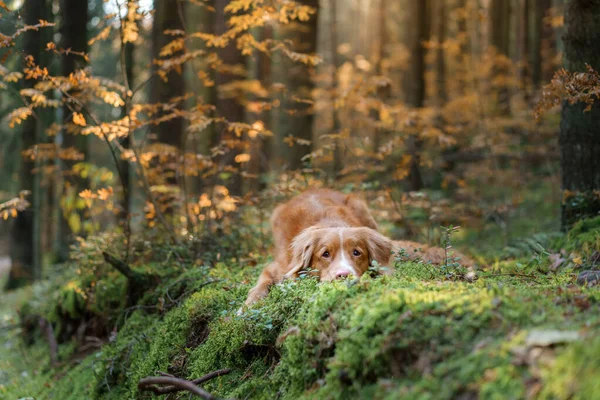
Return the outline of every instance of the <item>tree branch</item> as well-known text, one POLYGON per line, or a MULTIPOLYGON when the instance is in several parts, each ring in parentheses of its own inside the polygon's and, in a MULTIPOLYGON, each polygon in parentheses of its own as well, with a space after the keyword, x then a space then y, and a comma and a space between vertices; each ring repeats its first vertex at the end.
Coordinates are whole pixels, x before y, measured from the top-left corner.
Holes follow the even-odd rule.
MULTIPOLYGON (((202 398, 208 400, 213 400, 217 398, 197 385, 220 376, 225 375, 231 372, 230 368, 215 371, 193 381, 189 381, 171 376, 147 377, 140 380, 138 384, 138 388, 143 391, 151 391, 158 395, 172 393, 185 390, 202 398), (156 385, 169 385, 167 386, 158 386, 156 385)), ((166 375, 168 374, 161 373, 161 375, 166 375)))
POLYGON ((143 391, 150 391, 158 395, 182 391, 185 390, 197 396, 207 400, 213 400, 217 398, 192 382, 183 379, 175 378, 168 376, 151 376, 151 377, 139 379, 138 388, 143 391), (170 385, 161 387, 156 385, 170 385))
POLYGON ((58 345, 54 333, 51 323, 44 318, 40 318, 39 323, 40 329, 46 334, 46 338, 48 342, 50 352, 50 356, 51 364, 54 368, 58 363, 58 359, 57 357, 58 351, 58 345))
POLYGON ((127 264, 105 251, 103 251, 102 254, 106 262, 113 266, 116 269, 124 275, 127 279, 134 280, 138 277, 138 274, 131 269, 127 264))

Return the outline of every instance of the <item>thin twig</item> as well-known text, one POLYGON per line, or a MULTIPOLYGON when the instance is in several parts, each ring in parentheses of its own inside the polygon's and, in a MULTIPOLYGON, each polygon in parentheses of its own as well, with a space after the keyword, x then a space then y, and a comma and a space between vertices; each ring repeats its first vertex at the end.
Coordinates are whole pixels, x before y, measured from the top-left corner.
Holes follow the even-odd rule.
POLYGON ((210 373, 203 376, 199 378, 193 380, 192 382, 198 385, 213 379, 217 377, 223 376, 228 374, 233 371, 230 369, 222 369, 210 373))
POLYGON ((136 279, 137 275, 131 268, 131 267, 124 262, 118 259, 109 253, 105 251, 102 254, 106 262, 111 265, 120 272, 128 279, 136 279))
POLYGON ((58 363, 58 356, 57 358, 58 350, 58 345, 54 333, 52 325, 50 322, 43 318, 39 318, 39 323, 40 329, 45 332, 49 347, 51 364, 52 366, 56 366, 58 363))
POLYGON ((176 392, 185 390, 202 398, 208 400, 213 400, 217 398, 192 382, 187 380, 165 376, 160 377, 149 377, 141 379, 138 384, 138 388, 143 391, 151 391, 158 395, 176 392), (170 385, 162 387, 156 385, 158 385, 170 385))
MULTIPOLYGON (((191 383, 195 385, 199 385, 215 378, 226 375, 233 371, 230 369, 222 369, 210 373, 198 378, 191 381, 185 381, 191 383)), ((165 394, 172 393, 188 389, 183 389, 174 385, 160 387, 154 386, 153 389, 149 388, 144 390, 152 390, 156 394, 165 394)), ((179 379, 169 374, 162 372, 158 373, 164 377, 169 377, 179 379)), ((144 379, 149 379, 148 377, 144 379)))
POLYGON ((540 284, 540 282, 536 280, 534 276, 525 274, 515 273, 504 273, 500 274, 486 274, 481 276, 484 277, 499 277, 506 276, 517 277, 521 277, 529 279, 538 284, 540 284))

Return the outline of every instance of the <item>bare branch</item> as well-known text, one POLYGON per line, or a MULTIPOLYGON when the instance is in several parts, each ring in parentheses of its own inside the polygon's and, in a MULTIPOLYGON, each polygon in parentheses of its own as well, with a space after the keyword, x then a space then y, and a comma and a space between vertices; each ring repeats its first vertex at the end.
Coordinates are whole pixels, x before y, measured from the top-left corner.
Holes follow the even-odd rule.
POLYGON ((203 389, 197 386, 212 379, 229 374, 233 370, 229 369, 223 369, 214 371, 192 381, 185 380, 177 378, 169 374, 162 372, 158 372, 162 377, 149 377, 141 379, 137 386, 141 390, 151 391, 158 395, 166 394, 186 390, 205 399, 216 399, 213 395, 207 392, 203 389), (190 390, 190 386, 200 390, 204 394, 200 394, 196 391, 190 390), (168 386, 157 387, 156 385, 167 384, 168 386))
POLYGON ((58 345, 54 333, 52 325, 50 322, 43 318, 39 318, 39 323, 40 329, 45 332, 47 341, 49 346, 50 354, 51 365, 54 366, 58 365, 58 356, 57 358, 58 350, 58 345))
POLYGON ((192 382, 182 379, 171 377, 162 376, 160 377, 149 377, 141 379, 138 384, 138 388, 143 391, 151 391, 158 395, 184 390, 196 395, 197 396, 207 400, 213 400, 217 398, 192 382), (165 387, 161 387, 156 385, 170 385, 165 387), (164 390, 168 388, 168 392, 164 390))

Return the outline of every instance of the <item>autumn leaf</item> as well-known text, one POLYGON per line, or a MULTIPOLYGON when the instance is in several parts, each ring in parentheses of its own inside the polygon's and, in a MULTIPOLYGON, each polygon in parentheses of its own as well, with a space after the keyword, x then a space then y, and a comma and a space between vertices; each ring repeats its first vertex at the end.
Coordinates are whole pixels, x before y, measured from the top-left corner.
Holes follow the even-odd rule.
POLYGON ((107 201, 113 194, 113 189, 112 187, 108 187, 108 188, 105 189, 105 188, 100 189, 97 191, 98 197, 101 200, 107 201))
POLYGON ((23 77, 23 74, 20 72, 15 71, 7 74, 4 77, 4 81, 6 82, 10 82, 14 83, 16 82, 23 77))
POLYGON ((73 123, 77 125, 85 127, 87 123, 83 115, 80 113, 75 112, 73 115, 73 123))
POLYGON ((235 162, 240 163, 242 163, 249 162, 251 158, 250 154, 244 153, 243 153, 235 156, 235 162))
POLYGON ((20 107, 22 108, 18 108, 12 112, 8 115, 9 125, 12 129, 15 125, 19 125, 20 124, 30 116, 32 115, 32 111, 30 108, 26 107, 20 107))
POLYGON ((107 39, 110 33, 111 29, 111 25, 108 25, 94 37, 92 38, 88 41, 88 45, 92 46, 95 42, 107 39))

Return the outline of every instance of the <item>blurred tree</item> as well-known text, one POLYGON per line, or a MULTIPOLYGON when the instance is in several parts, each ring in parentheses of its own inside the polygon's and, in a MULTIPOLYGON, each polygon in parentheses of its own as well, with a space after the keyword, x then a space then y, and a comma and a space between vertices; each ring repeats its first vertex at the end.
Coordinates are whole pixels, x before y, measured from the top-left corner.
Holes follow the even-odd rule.
MULTIPOLYGON (((423 44, 430 38, 431 22, 431 0, 423 0, 421 1, 409 1, 409 8, 407 11, 407 15, 413 23, 409 27, 407 35, 407 43, 411 56, 408 68, 404 78, 404 83, 406 102, 409 106, 416 108, 424 107, 426 91, 425 81, 426 65, 425 60, 426 50, 423 44)), ((410 170, 408 179, 410 186, 410 190, 417 191, 423 189, 423 181, 420 170, 420 162, 421 140, 415 135, 411 135, 407 144, 408 150, 411 156, 410 170)))
MULTIPOLYGON (((152 28, 152 57, 156 60, 161 59, 163 55, 170 57, 182 54, 182 50, 177 48, 167 51, 161 55, 163 48, 170 43, 184 32, 184 23, 178 7, 183 7, 183 3, 179 0, 154 0, 154 20, 152 28), (166 30, 172 31, 168 34, 164 34, 166 30)), ((185 85, 183 72, 179 66, 168 71, 164 77, 157 77, 152 80, 150 99, 152 103, 172 104, 178 98, 185 94, 185 85)), ((183 145, 184 119, 177 117, 162 121, 156 128, 158 142, 173 146, 180 151, 183 145)), ((168 173, 175 173, 175 170, 168 173)))
MULTIPOLYGON (((313 142, 313 127, 314 115, 312 101, 312 91, 314 87, 314 67, 306 64, 292 61, 285 57, 282 67, 286 75, 288 96, 286 96, 283 106, 284 111, 293 110, 291 114, 286 119, 283 137, 290 135, 296 138, 313 142), (297 102, 297 98, 303 100, 297 102)), ((292 50, 304 53, 315 54, 317 49, 319 6, 319 0, 302 0, 297 3, 313 7, 316 11, 307 22, 298 22, 298 29, 287 33, 286 39, 293 39, 292 50)), ((289 169, 299 169, 302 165, 302 157, 311 152, 312 146, 296 144, 292 147, 287 147, 285 159, 289 169)))
MULTIPOLYGON (((338 89, 338 69, 340 65, 338 58, 338 33, 337 10, 337 0, 329 0, 329 25, 331 56, 331 69, 332 73, 331 80, 332 110, 332 133, 336 134, 340 134, 341 126, 338 113, 335 102, 336 98, 339 96, 338 89)), ((342 141, 338 139, 334 150, 333 159, 332 178, 334 179, 343 167, 343 148, 342 141)))
POLYGON ((436 84, 438 104, 444 105, 448 99, 446 84, 446 66, 444 45, 446 40, 447 19, 446 0, 437 0, 437 10, 436 14, 437 24, 436 28, 437 42, 436 67, 436 84))
MULTIPOLYGON (((20 175, 20 191, 30 191, 29 199, 31 206, 18 214, 12 225, 11 268, 6 287, 12 289, 21 286, 41 277, 42 268, 41 261, 41 203, 40 172, 35 170, 37 162, 28 157, 24 157, 21 162, 20 175)), ((23 49, 24 53, 33 57, 35 61, 44 67, 42 54, 44 46, 42 40, 45 31, 38 29, 26 31, 23 35, 23 49)), ((26 0, 23 5, 23 16, 25 25, 36 25, 41 20, 47 20, 49 8, 46 0, 26 0)), ((29 118, 25 120, 22 127, 21 142, 21 150, 31 149, 39 142, 41 123, 37 114, 34 118, 29 118)), ((24 81, 24 88, 32 88, 36 82, 33 78, 24 81)))
MULTIPOLYGON (((511 1, 507 0, 491 0, 490 13, 491 23, 490 28, 491 44, 500 56, 509 57, 510 53, 511 39, 510 31, 511 9, 511 1)), ((498 112, 502 115, 507 115, 510 111, 510 104, 509 106, 510 95, 509 91, 504 84, 499 84, 496 92, 498 107, 498 112)), ((509 72, 507 63, 495 61, 497 64, 494 71, 495 75, 508 76, 509 72)))
MULTIPOLYGON (((235 96, 226 95, 223 90, 229 84, 244 77, 235 73, 237 67, 245 67, 245 58, 236 47, 236 42, 231 40, 226 47, 218 49, 217 53, 220 60, 223 64, 218 68, 215 79, 217 94, 215 101, 216 110, 218 115, 224 118, 229 122, 240 122, 244 121, 244 107, 235 96)), ((240 153, 240 150, 243 144, 241 138, 236 137, 235 133, 227 129, 225 124, 219 139, 229 141, 228 152, 219 161, 221 167, 228 165, 234 165, 235 156, 240 153)), ((229 0, 215 0, 214 34, 221 35, 228 31, 228 20, 231 15, 225 11, 225 7, 229 4, 229 0)), ((227 186, 231 193, 239 196, 243 191, 241 175, 237 172, 233 172, 226 181, 227 186)))
MULTIPOLYGON (((122 44, 121 53, 121 64, 123 79, 125 87, 131 90, 135 87, 134 75, 135 59, 135 46, 132 41, 128 40, 122 44)), ((132 178, 131 176, 130 163, 126 160, 121 160, 119 168, 124 179, 122 183, 125 186, 123 192, 121 200, 121 216, 120 220, 124 223, 127 223, 130 213, 131 191, 131 187, 130 182, 132 178)), ((123 149, 127 150, 131 148, 131 143, 130 136, 128 135, 119 142, 123 149)), ((127 7, 128 13, 136 13, 136 3, 131 0, 127 0, 127 7)), ((126 102, 122 109, 122 116, 125 117, 129 112, 129 104, 126 102)))
MULTIPOLYGON (((60 0, 60 21, 61 47, 66 50, 62 55, 61 63, 62 75, 67 76, 87 66, 87 59, 84 55, 88 50, 87 36, 88 8, 88 2, 79 0, 60 0)), ((67 98, 63 107, 63 122, 66 128, 61 132, 60 139, 62 149, 73 148, 83 154, 85 160, 88 160, 88 136, 70 133, 65 129, 73 125, 73 120, 76 112, 82 113, 80 105, 75 101, 77 90, 75 89, 66 94, 67 98)), ((63 210, 60 220, 56 253, 58 261, 68 260, 69 246, 73 239, 73 230, 80 230, 83 219, 83 214, 75 211, 67 213, 63 210)), ((72 169, 74 162, 65 160, 62 164, 62 175, 64 179, 64 186, 63 195, 69 191, 72 195, 71 199, 76 198, 76 193, 88 187, 87 180, 79 176, 74 176, 72 169)))
POLYGON ((530 18, 530 11, 531 5, 529 0, 520 0, 519 7, 519 14, 520 18, 518 22, 519 28, 518 32, 517 53, 516 61, 520 64, 520 79, 524 97, 527 102, 529 100, 530 72, 529 60, 530 52, 529 39, 531 30, 529 22, 530 18))
POLYGON ((550 11, 552 7, 552 0, 536 0, 533 12, 532 53, 532 81, 535 87, 539 89, 542 85, 550 79, 554 71, 552 67, 550 73, 544 73, 547 68, 544 68, 544 62, 550 61, 544 58, 544 48, 549 46, 554 40, 554 34, 552 26, 547 19, 550 15, 550 11))
MULTIPOLYGON (((596 216, 600 211, 600 199, 597 194, 600 188, 600 100, 596 99, 593 104, 563 102, 563 107, 560 134, 562 177, 562 187, 565 192, 562 208, 562 226, 565 230, 578 220, 588 216, 596 216)), ((572 72, 587 72, 587 65, 600 72, 600 0, 570 0, 567 4, 564 39, 566 68, 572 72)))

